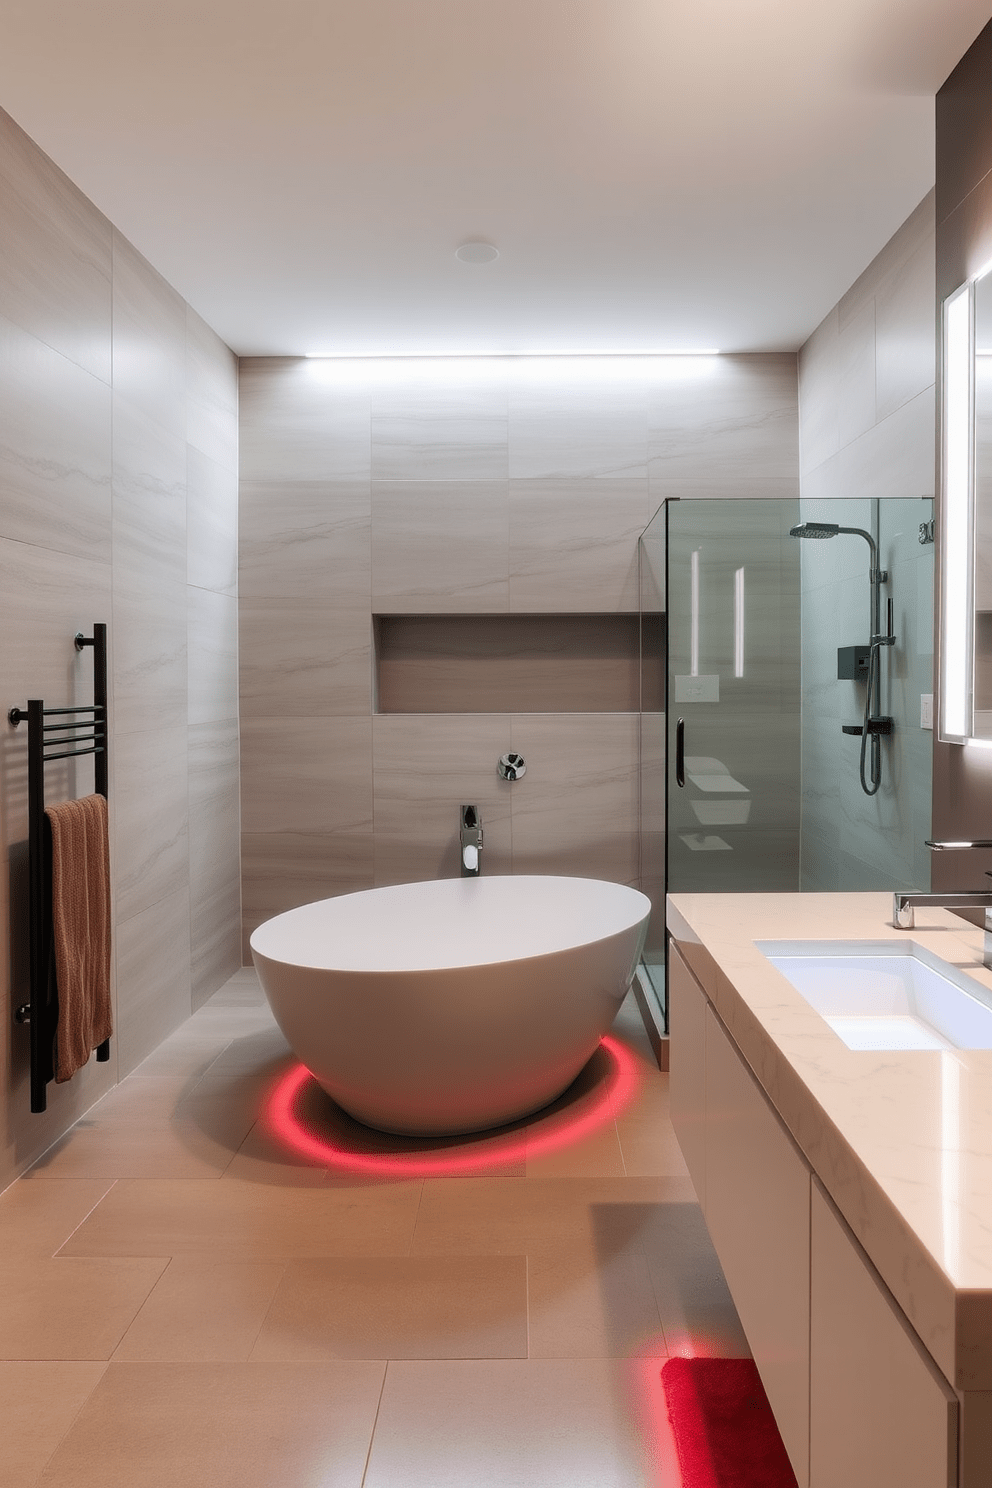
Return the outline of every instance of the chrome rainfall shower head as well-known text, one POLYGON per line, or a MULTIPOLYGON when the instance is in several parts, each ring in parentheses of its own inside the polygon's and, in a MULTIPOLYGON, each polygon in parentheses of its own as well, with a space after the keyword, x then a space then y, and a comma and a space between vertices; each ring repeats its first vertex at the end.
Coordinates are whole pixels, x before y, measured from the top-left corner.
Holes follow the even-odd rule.
POLYGON ((842 530, 838 524, 819 522, 807 522, 791 528, 789 535, 796 538, 813 539, 825 539, 835 537, 842 530))

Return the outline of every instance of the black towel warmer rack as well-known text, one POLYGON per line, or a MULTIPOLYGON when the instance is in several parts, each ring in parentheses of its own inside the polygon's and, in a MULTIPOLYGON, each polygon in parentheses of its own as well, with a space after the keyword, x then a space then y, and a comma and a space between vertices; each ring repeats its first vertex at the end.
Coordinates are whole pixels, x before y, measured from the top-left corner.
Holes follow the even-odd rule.
MULTIPOLYGON (((44 765, 50 761, 94 755, 96 793, 108 797, 107 692, 107 624, 94 624, 91 638, 78 632, 73 639, 77 652, 92 645, 94 654, 94 704, 76 707, 46 708, 42 699, 29 699, 26 709, 10 708, 7 719, 15 727, 25 720, 28 725, 29 901, 29 937, 30 1001, 15 1008, 14 1021, 30 1026, 31 1112, 38 1113, 46 1111, 46 1085, 52 1077, 52 1055, 55 1027, 49 995, 52 966, 52 906, 50 856, 46 844, 44 765)), ((96 1048, 98 1061, 110 1060, 109 1038, 96 1048)))

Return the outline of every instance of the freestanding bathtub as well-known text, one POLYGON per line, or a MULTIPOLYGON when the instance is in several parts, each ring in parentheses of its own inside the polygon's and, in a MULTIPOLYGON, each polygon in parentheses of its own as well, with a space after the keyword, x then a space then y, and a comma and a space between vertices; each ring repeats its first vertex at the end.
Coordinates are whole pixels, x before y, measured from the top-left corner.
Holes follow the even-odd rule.
POLYGON ((564 877, 511 876, 427 881, 359 892, 305 905, 280 915, 256 928, 249 944, 271 1010, 293 1050, 331 1097, 361 1123, 397 1134, 460 1133, 496 1127, 547 1105, 574 1080, 609 1027, 630 985, 644 942, 651 902, 637 890, 610 882, 564 877))

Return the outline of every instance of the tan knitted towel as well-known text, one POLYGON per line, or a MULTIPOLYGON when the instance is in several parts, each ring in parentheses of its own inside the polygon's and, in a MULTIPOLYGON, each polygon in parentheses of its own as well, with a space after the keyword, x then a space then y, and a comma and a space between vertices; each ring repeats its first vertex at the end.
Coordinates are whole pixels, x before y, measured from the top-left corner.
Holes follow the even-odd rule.
POLYGON ((89 1060, 90 1052, 112 1035, 112 1015, 110 995, 110 898, 107 802, 103 796, 93 795, 47 809, 52 835, 52 894, 53 930, 58 1007, 55 1071, 57 1083, 66 1081, 89 1060))

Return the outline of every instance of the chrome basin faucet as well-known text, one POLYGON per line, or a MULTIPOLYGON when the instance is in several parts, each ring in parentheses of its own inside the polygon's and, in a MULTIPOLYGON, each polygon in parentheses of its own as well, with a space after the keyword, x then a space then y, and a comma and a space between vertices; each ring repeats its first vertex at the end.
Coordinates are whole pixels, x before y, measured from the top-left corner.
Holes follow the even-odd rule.
POLYGON ((460 833, 461 877, 480 876, 480 856, 483 843, 483 832, 480 813, 477 806, 463 804, 460 808, 460 833))
POLYGON ((893 897, 893 926, 898 929, 907 930, 915 928, 915 906, 939 907, 954 910, 965 908, 985 908, 984 931, 983 965, 992 970, 992 888, 984 891, 964 892, 894 892, 893 897))

